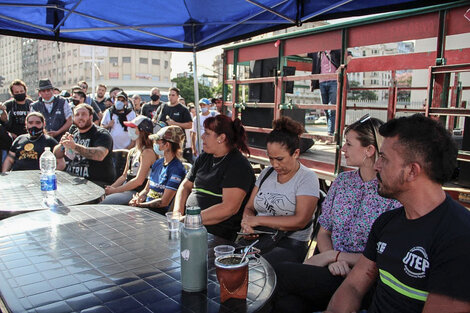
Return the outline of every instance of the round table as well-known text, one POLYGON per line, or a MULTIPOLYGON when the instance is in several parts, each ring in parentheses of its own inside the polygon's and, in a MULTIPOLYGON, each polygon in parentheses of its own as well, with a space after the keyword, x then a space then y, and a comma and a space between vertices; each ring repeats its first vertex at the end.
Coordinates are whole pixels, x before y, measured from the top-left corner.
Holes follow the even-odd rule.
MULTIPOLYGON (((2 204, 0 207, 0 216, 4 217, 24 212, 44 209, 48 208, 43 204, 42 197, 42 193, 40 187, 40 170, 29 170, 27 171, 13 171, 0 174, 0 188, 2 192, 2 204)), ((92 182, 84 178, 72 175, 63 171, 56 171, 57 181, 57 191, 56 193, 59 204, 66 206, 90 203, 101 199, 104 195, 104 189, 92 182)))
POLYGON ((232 299, 220 304, 220 290, 215 271, 213 247, 228 241, 208 234, 208 284, 206 292, 186 293, 182 291, 180 279, 180 262, 179 239, 170 239, 166 218, 156 213, 143 209, 117 205, 82 205, 69 207, 68 212, 61 214, 47 210, 31 212, 4 219, 0 224, 0 292, 5 307, 11 312, 217 312, 258 312, 271 297, 275 287, 276 277, 272 267, 261 257, 256 261, 250 263, 247 300, 232 299))

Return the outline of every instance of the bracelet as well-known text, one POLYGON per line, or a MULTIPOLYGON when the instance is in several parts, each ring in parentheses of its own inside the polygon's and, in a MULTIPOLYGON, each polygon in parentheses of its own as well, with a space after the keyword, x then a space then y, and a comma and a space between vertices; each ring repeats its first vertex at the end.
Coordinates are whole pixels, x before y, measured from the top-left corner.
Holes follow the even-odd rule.
POLYGON ((339 254, 340 256, 341 251, 338 251, 338 252, 335 258, 335 262, 339 261, 338 260, 339 254))

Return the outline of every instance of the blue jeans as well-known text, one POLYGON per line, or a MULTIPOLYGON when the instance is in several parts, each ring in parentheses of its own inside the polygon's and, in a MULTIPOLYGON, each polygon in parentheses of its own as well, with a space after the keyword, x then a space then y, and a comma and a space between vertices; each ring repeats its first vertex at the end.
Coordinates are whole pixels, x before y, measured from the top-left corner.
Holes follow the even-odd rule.
MULTIPOLYGON (((337 80, 332 80, 330 81, 319 82, 322 101, 323 105, 324 104, 336 105, 337 87, 337 80)), ((329 135, 333 135, 335 131, 335 124, 336 110, 326 110, 325 112, 327 119, 327 130, 329 135)))

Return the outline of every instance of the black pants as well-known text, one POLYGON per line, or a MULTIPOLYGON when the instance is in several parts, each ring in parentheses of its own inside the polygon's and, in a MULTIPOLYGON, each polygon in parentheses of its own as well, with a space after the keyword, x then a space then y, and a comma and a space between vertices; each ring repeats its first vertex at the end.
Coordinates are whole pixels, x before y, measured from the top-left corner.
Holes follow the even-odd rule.
MULTIPOLYGON (((327 267, 322 267, 295 263, 285 262, 277 265, 275 268, 277 276, 277 287, 273 303, 273 312, 281 312, 285 313, 294 312, 296 313, 322 311, 326 309, 331 298, 344 279, 342 276, 335 276, 331 274, 327 267)), ((361 308, 368 308, 374 290, 370 290, 364 299, 361 308)))
POLYGON ((261 252, 261 254, 271 265, 275 269, 280 263, 285 262, 301 263, 304 261, 306 254, 308 250, 308 242, 304 242, 286 237, 283 237, 277 244, 275 248, 270 251, 266 253, 261 252))

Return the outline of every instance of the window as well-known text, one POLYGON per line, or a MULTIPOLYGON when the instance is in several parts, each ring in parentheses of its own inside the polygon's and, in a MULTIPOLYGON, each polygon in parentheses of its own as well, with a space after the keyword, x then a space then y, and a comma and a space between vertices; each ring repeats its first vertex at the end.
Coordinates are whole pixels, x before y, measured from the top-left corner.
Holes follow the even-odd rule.
POLYGON ((165 69, 167 69, 169 64, 168 61, 165 61, 164 66, 165 69))
POLYGON ((131 57, 122 57, 122 63, 131 63, 131 57))
POLYGON ((148 58, 140 58, 139 61, 140 64, 148 64, 148 58))
POLYGON ((131 75, 127 74, 123 74, 123 80, 131 80, 131 75))
POLYGON ((366 56, 366 51, 363 51, 363 56, 366 56))
POLYGON ((75 49, 73 51, 73 56, 76 57, 78 56, 78 51, 79 50, 75 49))
POLYGON ((109 64, 110 62, 113 66, 117 66, 118 64, 118 57, 109 57, 109 64))
POLYGON ((160 59, 152 59, 152 65, 160 65, 160 59))
POLYGON ((160 76, 156 75, 158 76, 152 76, 152 80, 157 81, 161 80, 160 79, 160 76))

